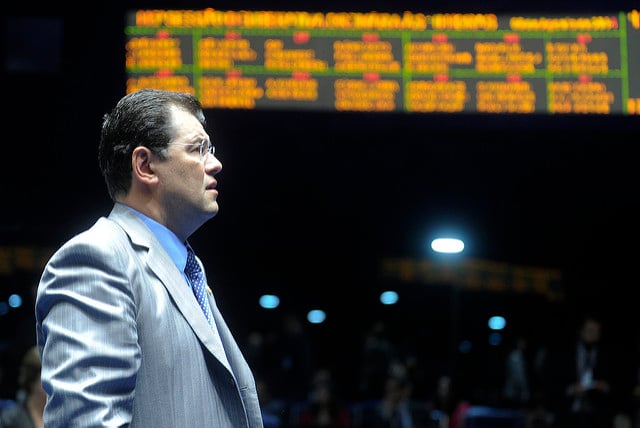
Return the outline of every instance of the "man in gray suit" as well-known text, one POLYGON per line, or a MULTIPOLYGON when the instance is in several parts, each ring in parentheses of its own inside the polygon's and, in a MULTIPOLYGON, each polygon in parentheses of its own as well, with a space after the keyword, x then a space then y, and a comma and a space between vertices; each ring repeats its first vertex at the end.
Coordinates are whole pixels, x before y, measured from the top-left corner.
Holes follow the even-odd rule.
POLYGON ((200 283, 185 273, 185 266, 203 269, 199 259, 188 258, 190 236, 218 212, 216 175, 223 169, 208 135, 201 103, 192 95, 156 90, 140 90, 123 97, 111 112, 104 115, 99 150, 99 163, 114 206, 108 217, 100 217, 93 226, 64 243, 47 263, 40 281, 36 301, 37 340, 42 360, 42 382, 47 395, 44 419, 46 427, 151 427, 155 428, 238 427, 263 427, 253 375, 220 312, 209 288, 196 294, 207 296, 202 309, 194 295, 200 283))

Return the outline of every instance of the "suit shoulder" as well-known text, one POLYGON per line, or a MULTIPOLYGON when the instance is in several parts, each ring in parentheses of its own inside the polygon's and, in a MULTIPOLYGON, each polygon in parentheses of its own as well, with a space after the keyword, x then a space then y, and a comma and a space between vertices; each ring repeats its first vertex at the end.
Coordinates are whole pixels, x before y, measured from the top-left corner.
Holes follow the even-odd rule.
POLYGON ((127 234, 116 222, 105 217, 100 217, 91 227, 77 234, 62 244, 58 250, 54 253, 54 256, 63 254, 76 253, 88 255, 93 254, 103 254, 113 257, 122 247, 128 240, 127 234))

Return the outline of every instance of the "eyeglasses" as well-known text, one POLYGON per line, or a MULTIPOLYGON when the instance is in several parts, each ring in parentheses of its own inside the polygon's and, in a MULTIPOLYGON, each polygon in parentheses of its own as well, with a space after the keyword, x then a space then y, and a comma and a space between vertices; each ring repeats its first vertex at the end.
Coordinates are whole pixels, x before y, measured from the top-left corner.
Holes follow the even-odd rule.
MULTIPOLYGON (((203 139, 199 146, 198 145, 199 151, 200 159, 205 160, 207 154, 210 154, 211 156, 215 156, 215 147, 209 140, 203 139)), ((190 143, 170 143, 169 145, 189 146, 193 147, 194 145, 190 143)))

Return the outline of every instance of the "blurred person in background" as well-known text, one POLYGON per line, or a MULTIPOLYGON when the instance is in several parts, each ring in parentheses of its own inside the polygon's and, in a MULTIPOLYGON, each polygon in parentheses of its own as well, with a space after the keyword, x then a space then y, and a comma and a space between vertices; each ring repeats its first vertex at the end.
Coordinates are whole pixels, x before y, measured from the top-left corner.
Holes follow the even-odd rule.
POLYGON ((555 405, 554 412, 556 416, 555 427, 560 428, 611 428, 613 420, 611 397, 610 365, 608 350, 602 343, 602 323, 599 318, 590 315, 583 318, 577 330, 577 337, 569 348, 557 354, 554 358, 551 376, 557 386, 552 398, 549 402, 555 405))
POLYGON ((396 358, 397 352, 395 345, 392 340, 392 333, 389 327, 385 321, 379 320, 374 322, 371 326, 365 333, 362 345, 362 362, 359 375, 359 394, 361 398, 368 399, 375 399, 380 397, 384 392, 388 371, 393 360, 396 358))
POLYGON ((407 368, 402 362, 394 361, 390 366, 385 383, 382 397, 377 400, 369 401, 367 405, 360 410, 355 426, 365 428, 430 428, 434 426, 431 404, 426 400, 414 399, 413 392, 413 381, 407 368))
POLYGON ((531 383, 530 379, 531 367, 530 361, 527 353, 528 347, 528 340, 524 335, 518 335, 515 340, 514 346, 508 353, 505 362, 505 378, 502 392, 505 406, 512 408, 525 408, 529 405, 531 398, 531 383))
POLYGON ((18 376, 18 383, 19 389, 15 405, 4 408, 0 414, 0 428, 44 428, 43 415, 46 400, 46 394, 42 386, 40 374, 41 368, 41 362, 39 352, 37 346, 32 346, 25 354, 20 364, 18 376))
POLYGON ((293 401, 305 398, 308 390, 308 384, 313 375, 315 365, 314 356, 314 345, 306 331, 303 323, 296 313, 288 313, 283 316, 281 329, 277 333, 269 351, 274 354, 276 360, 275 364, 277 383, 274 387, 274 394, 282 398, 293 401))
POLYGON ((319 368, 312 377, 310 389, 307 400, 303 404, 292 422, 292 426, 296 428, 352 428, 351 416, 349 408, 343 400, 338 391, 334 382, 332 373, 329 369, 319 368))

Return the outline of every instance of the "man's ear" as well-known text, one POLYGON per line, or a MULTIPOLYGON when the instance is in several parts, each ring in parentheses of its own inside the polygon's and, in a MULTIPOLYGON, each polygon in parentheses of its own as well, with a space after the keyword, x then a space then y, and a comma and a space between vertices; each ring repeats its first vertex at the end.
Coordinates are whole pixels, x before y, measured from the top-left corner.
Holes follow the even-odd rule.
POLYGON ((153 155, 150 149, 142 146, 137 146, 132 153, 132 178, 135 180, 145 184, 152 184, 158 179, 151 165, 151 159, 153 155))

